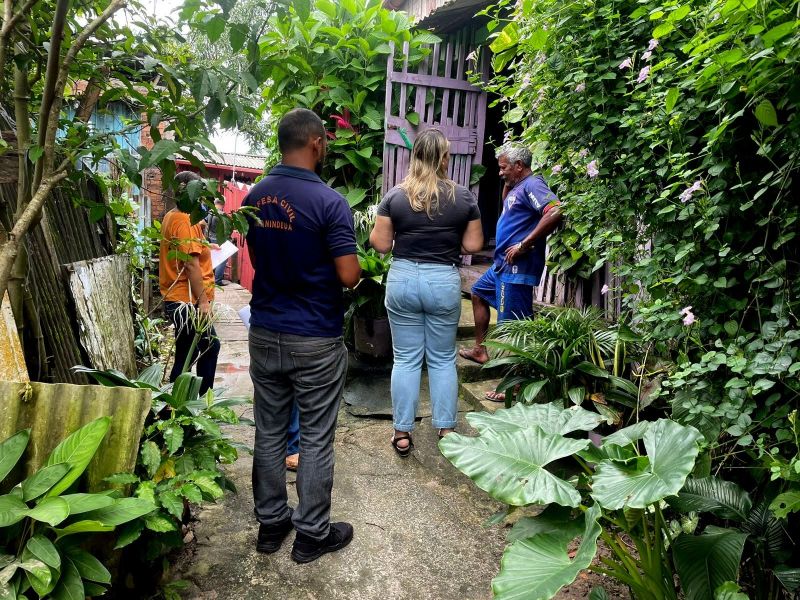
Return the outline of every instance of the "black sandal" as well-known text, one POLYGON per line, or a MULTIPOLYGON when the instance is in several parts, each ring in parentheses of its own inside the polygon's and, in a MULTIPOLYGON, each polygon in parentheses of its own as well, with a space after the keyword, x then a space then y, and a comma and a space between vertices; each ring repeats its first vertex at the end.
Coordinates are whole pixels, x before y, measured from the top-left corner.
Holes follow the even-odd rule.
POLYGON ((439 440, 443 439, 447 435, 451 433, 455 433, 455 429, 451 430, 444 434, 441 433, 442 429, 439 429, 437 433, 438 437, 439 440))
POLYGON ((410 433, 402 437, 393 436, 391 439, 391 443, 394 449, 399 456, 404 458, 409 456, 410 453, 413 448, 413 442, 410 433), (398 446, 398 442, 407 439, 409 444, 404 448, 398 446))

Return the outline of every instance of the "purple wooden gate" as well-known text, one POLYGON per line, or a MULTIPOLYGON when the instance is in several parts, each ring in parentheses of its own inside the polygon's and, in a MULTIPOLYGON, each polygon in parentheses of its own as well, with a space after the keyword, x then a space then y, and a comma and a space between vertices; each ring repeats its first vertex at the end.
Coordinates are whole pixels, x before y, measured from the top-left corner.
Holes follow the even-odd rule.
POLYGON ((441 129, 451 143, 451 158, 449 166, 449 177, 477 193, 478 185, 469 186, 473 165, 481 165, 487 102, 487 94, 467 81, 467 69, 479 70, 473 55, 472 33, 466 30, 443 42, 432 45, 430 54, 418 65, 416 73, 409 71, 409 48, 407 42, 403 47, 400 71, 395 71, 396 58, 394 44, 388 59, 385 110, 386 123, 382 190, 384 194, 403 179, 409 170, 410 148, 419 132, 429 128, 441 129))

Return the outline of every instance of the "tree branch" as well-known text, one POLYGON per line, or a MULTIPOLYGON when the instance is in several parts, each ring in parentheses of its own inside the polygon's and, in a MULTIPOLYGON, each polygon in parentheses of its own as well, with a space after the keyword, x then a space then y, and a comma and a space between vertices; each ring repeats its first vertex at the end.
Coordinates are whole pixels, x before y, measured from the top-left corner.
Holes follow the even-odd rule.
MULTIPOLYGON (((44 154, 37 168, 34 184, 34 190, 40 180, 49 176, 53 171, 55 156, 55 139, 58 129, 60 112, 63 101, 63 96, 69 74, 69 70, 77 55, 94 33, 114 15, 119 10, 127 4, 127 0, 113 0, 103 12, 99 15, 80 32, 68 50, 60 65, 54 87, 54 98, 45 119, 39 119, 40 134, 44 132, 44 139, 40 136, 41 146, 44 150, 44 154)), ((48 65, 48 81, 50 78, 50 65, 48 65)))

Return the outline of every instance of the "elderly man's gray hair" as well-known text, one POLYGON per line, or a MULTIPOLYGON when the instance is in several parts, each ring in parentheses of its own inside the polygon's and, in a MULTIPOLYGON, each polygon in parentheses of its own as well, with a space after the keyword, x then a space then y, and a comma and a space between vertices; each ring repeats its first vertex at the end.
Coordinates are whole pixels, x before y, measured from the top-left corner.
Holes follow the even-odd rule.
POLYGON ((532 164, 532 154, 529 148, 523 144, 512 142, 508 142, 497 149, 496 154, 496 158, 505 157, 511 163, 521 162, 524 167, 530 168, 532 164))

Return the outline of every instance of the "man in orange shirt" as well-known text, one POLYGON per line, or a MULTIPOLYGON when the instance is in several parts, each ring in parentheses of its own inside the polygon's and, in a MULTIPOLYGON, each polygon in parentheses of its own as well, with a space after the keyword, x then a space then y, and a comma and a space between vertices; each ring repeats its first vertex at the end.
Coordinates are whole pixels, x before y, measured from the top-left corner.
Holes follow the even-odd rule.
MULTIPOLYGON (((175 343, 174 362, 169 378, 172 382, 182 373, 188 360, 187 371, 196 360, 196 375, 202 379, 201 395, 213 386, 220 344, 213 326, 209 324, 201 334, 196 346, 192 349, 196 334, 195 322, 189 317, 188 304, 194 305, 200 321, 210 318, 214 296, 214 272, 212 266, 210 248, 206 242, 201 223, 192 225, 189 214, 174 208, 165 215, 162 224, 162 237, 160 245, 159 277, 161 294, 164 302, 166 316, 172 323, 175 329, 175 343)), ((190 182, 201 179, 196 173, 182 172, 175 177, 182 189, 190 182)))

